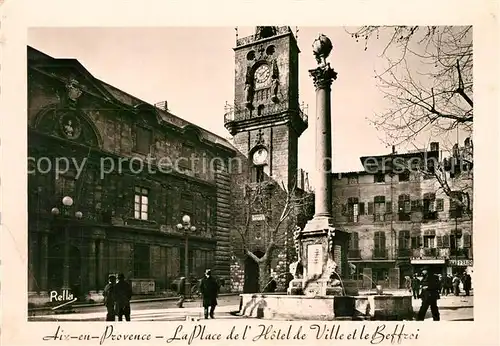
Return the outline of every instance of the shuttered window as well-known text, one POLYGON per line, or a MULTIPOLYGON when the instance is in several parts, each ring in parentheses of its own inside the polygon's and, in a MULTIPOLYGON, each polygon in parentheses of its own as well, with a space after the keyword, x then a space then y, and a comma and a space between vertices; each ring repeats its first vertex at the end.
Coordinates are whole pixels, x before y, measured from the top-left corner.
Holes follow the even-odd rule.
POLYGON ((443 247, 445 248, 449 248, 450 246, 450 236, 449 234, 445 234, 444 236, 443 234, 443 247))
POLYGON ((436 202, 436 211, 440 212, 444 210, 444 200, 442 199, 437 199, 436 202))
POLYGON ((443 237, 441 236, 437 236, 436 239, 436 247, 438 248, 442 248, 443 246, 443 237))
POLYGON ((465 233, 464 235, 463 246, 465 248, 470 248, 471 246, 471 242, 472 238, 470 234, 469 233, 465 233))
POLYGON ((398 238, 398 245, 399 249, 409 249, 410 247, 410 232, 405 230, 403 231, 399 231, 398 238))

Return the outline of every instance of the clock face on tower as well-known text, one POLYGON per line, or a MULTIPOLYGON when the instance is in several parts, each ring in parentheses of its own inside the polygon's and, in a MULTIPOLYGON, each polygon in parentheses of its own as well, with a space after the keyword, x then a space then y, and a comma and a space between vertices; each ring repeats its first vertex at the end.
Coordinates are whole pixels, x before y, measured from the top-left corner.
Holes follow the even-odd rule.
POLYGON ((260 165, 264 163, 266 161, 268 154, 267 150, 263 148, 261 148, 254 152, 252 159, 253 157, 253 163, 256 165, 260 165))
POLYGON ((254 78, 255 85, 255 89, 258 89, 267 86, 270 80, 271 74, 270 68, 267 64, 263 64, 258 67, 255 71, 254 78))

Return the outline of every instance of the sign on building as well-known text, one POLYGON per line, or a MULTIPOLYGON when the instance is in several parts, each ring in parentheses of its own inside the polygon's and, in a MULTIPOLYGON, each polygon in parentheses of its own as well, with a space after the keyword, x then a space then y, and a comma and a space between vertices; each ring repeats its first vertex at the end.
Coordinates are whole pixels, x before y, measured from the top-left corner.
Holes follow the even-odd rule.
POLYGON ((252 215, 252 221, 265 221, 265 215, 263 214, 256 214, 252 215))
POLYGON ((457 266, 473 266, 473 260, 467 259, 458 259, 460 260, 454 259, 450 259, 449 262, 450 265, 457 266))

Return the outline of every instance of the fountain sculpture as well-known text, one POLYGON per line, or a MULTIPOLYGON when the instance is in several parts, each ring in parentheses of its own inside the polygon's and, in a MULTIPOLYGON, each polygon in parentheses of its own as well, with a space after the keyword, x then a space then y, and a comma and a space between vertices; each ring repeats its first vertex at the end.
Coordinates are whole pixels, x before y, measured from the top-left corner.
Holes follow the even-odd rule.
POLYGON ((411 296, 373 294, 360 296, 355 281, 346 280, 348 269, 347 255, 349 239, 349 233, 334 226, 331 210, 332 183, 331 176, 332 151, 331 147, 331 106, 330 102, 331 85, 338 75, 326 60, 332 50, 333 46, 329 38, 322 34, 313 42, 313 50, 318 66, 308 72, 313 79, 316 90, 316 164, 315 213, 312 219, 308 221, 304 229, 297 229, 295 233, 295 244, 298 260, 290 265, 290 273, 294 276, 288 287, 287 295, 271 294, 242 294, 240 315, 271 319, 300 320, 326 320, 375 318, 380 319, 409 319, 413 314, 411 296))

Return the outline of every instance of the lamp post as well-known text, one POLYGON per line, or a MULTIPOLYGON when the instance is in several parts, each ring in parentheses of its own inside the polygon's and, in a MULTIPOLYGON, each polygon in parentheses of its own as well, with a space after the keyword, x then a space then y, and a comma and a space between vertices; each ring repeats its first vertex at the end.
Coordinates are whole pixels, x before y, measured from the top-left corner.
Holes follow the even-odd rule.
POLYGON ((185 292, 185 297, 189 296, 191 287, 190 288, 189 273, 189 233, 192 232, 194 233, 196 231, 196 227, 191 225, 191 219, 189 215, 184 215, 182 218, 182 223, 177 224, 177 228, 180 230, 184 230, 185 236, 184 264, 185 286, 184 284, 185 292))
MULTIPOLYGON (((64 247, 63 270, 63 285, 62 289, 70 289, 69 275, 70 271, 70 263, 69 259, 70 255, 70 230, 69 226, 65 221, 64 226, 64 247)), ((69 216, 68 209, 74 205, 74 200, 70 196, 66 196, 62 198, 63 209, 62 207, 63 213, 62 211, 63 216, 69 216)), ((51 208, 51 213, 55 216, 61 215, 61 210, 56 207, 51 208)), ((83 217, 83 213, 80 211, 76 211, 74 215, 76 219, 80 219, 83 217)))

